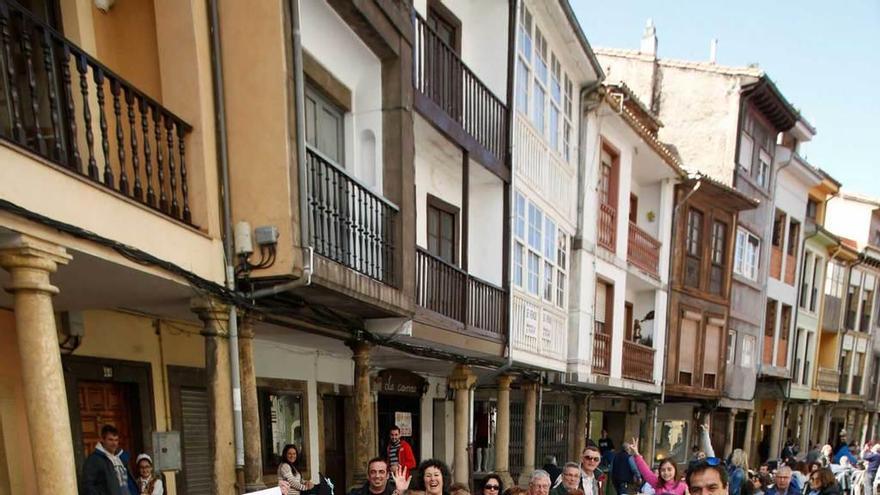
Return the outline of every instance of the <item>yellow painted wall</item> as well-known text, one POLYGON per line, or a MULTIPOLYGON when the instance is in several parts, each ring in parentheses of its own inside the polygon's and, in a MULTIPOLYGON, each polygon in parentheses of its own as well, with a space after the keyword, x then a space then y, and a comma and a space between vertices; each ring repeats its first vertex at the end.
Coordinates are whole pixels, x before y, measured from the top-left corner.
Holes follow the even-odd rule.
MULTIPOLYGON (((151 367, 156 424, 150 426, 158 431, 168 431, 170 423, 167 380, 163 370, 166 365, 204 367, 204 345, 198 326, 174 321, 160 321, 161 337, 156 332, 152 318, 114 311, 95 310, 83 312, 85 335, 82 344, 73 355, 134 361, 150 363, 151 367)), ((16 340, 13 313, 0 309, 0 495, 12 494, 37 495, 20 373, 19 355, 16 340)), ((174 477, 168 476, 169 495, 175 494, 174 477)))
POLYGON ((840 355, 839 351, 838 334, 829 332, 820 332, 818 364, 820 367, 832 369, 837 369, 839 359, 840 355))
POLYGON ((106 66, 156 100, 162 103, 162 97, 156 35, 156 25, 153 0, 138 0, 134 1, 117 1, 107 13, 99 11, 92 2, 91 8, 98 59, 106 66))
POLYGON ((15 326, 13 313, 6 310, 0 310, 0 494, 8 494, 37 495, 35 475, 26 414, 15 326))

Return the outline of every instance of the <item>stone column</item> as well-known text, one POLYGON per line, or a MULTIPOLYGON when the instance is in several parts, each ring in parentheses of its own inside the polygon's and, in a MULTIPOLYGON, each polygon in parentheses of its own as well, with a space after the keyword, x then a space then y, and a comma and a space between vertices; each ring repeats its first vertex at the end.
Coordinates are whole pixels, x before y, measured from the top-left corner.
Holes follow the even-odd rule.
POLYGON ((5 289, 13 295, 13 307, 28 423, 29 436, 33 454, 37 488, 38 493, 69 493, 77 484, 71 428, 62 366, 53 308, 52 297, 60 291, 50 283, 50 274, 71 259, 64 248, 23 236, 0 236, 0 266, 10 273, 11 279, 5 289))
POLYGON ((371 396, 370 361, 371 344, 359 341, 348 343, 353 352, 354 368, 354 416, 355 430, 354 434, 353 479, 356 487, 367 480, 367 462, 374 456, 371 447, 375 434, 373 428, 373 416, 371 396))
POLYGON ((812 422, 814 407, 808 403, 803 405, 801 408, 802 414, 802 420, 799 439, 800 441, 800 452, 805 453, 809 451, 812 435, 812 422))
POLYGON ((524 395, 523 434, 523 468, 520 476, 519 483, 522 486, 526 486, 530 476, 535 469, 536 445, 537 392, 540 384, 533 381, 522 383, 522 388, 524 395))
POLYGON ((514 482, 509 471, 510 420, 510 386, 513 379, 512 375, 506 375, 502 374, 497 379, 497 416, 495 450, 495 467, 496 471, 502 479, 504 486, 508 487, 513 486, 514 482))
POLYGON ((576 406, 576 415, 575 436, 573 444, 573 450, 570 454, 570 459, 579 460, 586 445, 587 427, 587 410, 586 397, 575 394, 576 406))
MULTIPOLYGON (((645 416, 647 423, 646 422, 645 436, 639 449, 644 455, 646 460, 653 462, 655 454, 656 440, 655 442, 656 426, 656 411, 657 405, 653 402, 649 402, 646 406, 646 412, 645 416)), ((574 458, 577 459, 580 455, 574 458)))
POLYGON ((254 332, 254 320, 243 315, 239 321, 239 351, 242 406, 245 458, 245 464, 244 471, 246 492, 258 491, 266 488, 262 479, 263 473, 260 424, 253 346, 254 332))
POLYGON ((454 369, 448 379, 449 387, 455 391, 454 404, 454 432, 453 455, 453 481, 469 485, 469 461, 468 448, 469 440, 468 436, 469 416, 469 398, 470 390, 476 382, 476 377, 468 366, 459 364, 454 369))
POLYGON ((228 349, 229 345, 228 340, 229 307, 217 300, 205 297, 196 297, 191 302, 191 308, 203 322, 201 334, 205 337, 206 371, 210 418, 210 432, 213 438, 212 458, 213 462, 213 494, 222 495, 232 495, 237 493, 233 438, 233 428, 230 363, 228 349))
POLYGON ((725 441, 723 449, 723 455, 725 459, 730 455, 733 450, 733 440, 734 434, 735 418, 737 413, 737 409, 730 409, 728 418, 725 441))
POLYGON ((819 433, 819 443, 823 445, 828 443, 829 438, 830 434, 829 433, 831 417, 832 410, 831 406, 825 406, 823 411, 819 433))
MULTIPOLYGON (((754 409, 748 412, 746 426, 745 439, 743 448, 753 462, 757 462, 757 453, 753 450, 754 440, 754 424, 756 413, 754 409)), ((756 405, 753 401, 753 408, 756 405)))
POLYGON ((778 458, 780 453, 780 442, 782 434, 783 423, 784 405, 783 400, 777 400, 773 420, 771 431, 771 436, 769 450, 769 458, 774 459, 778 458))

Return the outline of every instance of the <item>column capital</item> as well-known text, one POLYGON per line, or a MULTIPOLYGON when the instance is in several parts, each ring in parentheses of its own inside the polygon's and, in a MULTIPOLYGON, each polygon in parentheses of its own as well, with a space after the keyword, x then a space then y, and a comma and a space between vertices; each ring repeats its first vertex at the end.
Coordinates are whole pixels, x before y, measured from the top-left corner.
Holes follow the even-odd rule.
POLYGON ((190 304, 190 309, 197 314, 204 324, 201 334, 206 337, 215 336, 228 336, 228 332, 229 312, 230 306, 212 297, 199 296, 191 299, 190 304))
POLYGON ((528 380, 522 382, 520 386, 521 390, 529 392, 532 391, 536 392, 540 385, 537 381, 528 380))
POLYGON ((368 365, 372 346, 369 342, 363 341, 350 341, 345 344, 352 350, 353 354, 352 359, 359 365, 368 365))
POLYGON ((496 381, 498 390, 510 390, 512 382, 514 378, 512 375, 506 374, 502 374, 497 377, 496 381))
POLYGON ((239 318, 238 335, 239 339, 253 339, 255 335, 254 325, 255 319, 248 313, 243 311, 239 311, 239 318))
POLYGON ((55 294, 59 292, 58 288, 49 283, 48 275, 56 271, 59 265, 65 265, 70 261, 71 257, 63 247, 21 234, 0 235, 0 266, 10 272, 12 279, 5 288, 10 292, 14 292, 18 290, 31 290, 55 294))
POLYGON ((454 369, 448 378, 449 387, 455 390, 469 390, 476 382, 476 375, 474 375, 469 366, 465 365, 459 364, 454 369))

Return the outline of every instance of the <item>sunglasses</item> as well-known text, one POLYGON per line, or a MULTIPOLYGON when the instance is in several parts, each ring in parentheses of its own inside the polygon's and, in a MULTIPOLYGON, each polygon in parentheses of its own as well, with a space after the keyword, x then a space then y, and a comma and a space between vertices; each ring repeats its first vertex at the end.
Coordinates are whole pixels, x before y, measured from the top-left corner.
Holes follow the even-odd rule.
POLYGON ((597 462, 601 460, 601 458, 600 457, 592 456, 585 455, 584 457, 583 455, 583 459, 590 461, 597 462))
POLYGON ((500 489, 500 485, 488 484, 486 485, 484 485, 484 489, 493 491, 497 491, 500 489))

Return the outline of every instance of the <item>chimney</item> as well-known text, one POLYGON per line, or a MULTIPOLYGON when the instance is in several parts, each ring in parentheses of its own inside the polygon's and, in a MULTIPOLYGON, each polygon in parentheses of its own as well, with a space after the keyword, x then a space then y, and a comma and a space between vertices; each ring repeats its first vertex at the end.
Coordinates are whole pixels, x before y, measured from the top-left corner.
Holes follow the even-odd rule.
POLYGON ((650 55, 656 58, 657 52, 657 46, 658 42, 656 34, 656 30, 653 21, 650 17, 646 24, 645 30, 641 39, 640 50, 642 54, 650 55))
POLYGON ((709 59, 710 63, 715 64, 716 62, 718 43, 718 39, 716 38, 711 40, 710 45, 710 55, 709 59))

